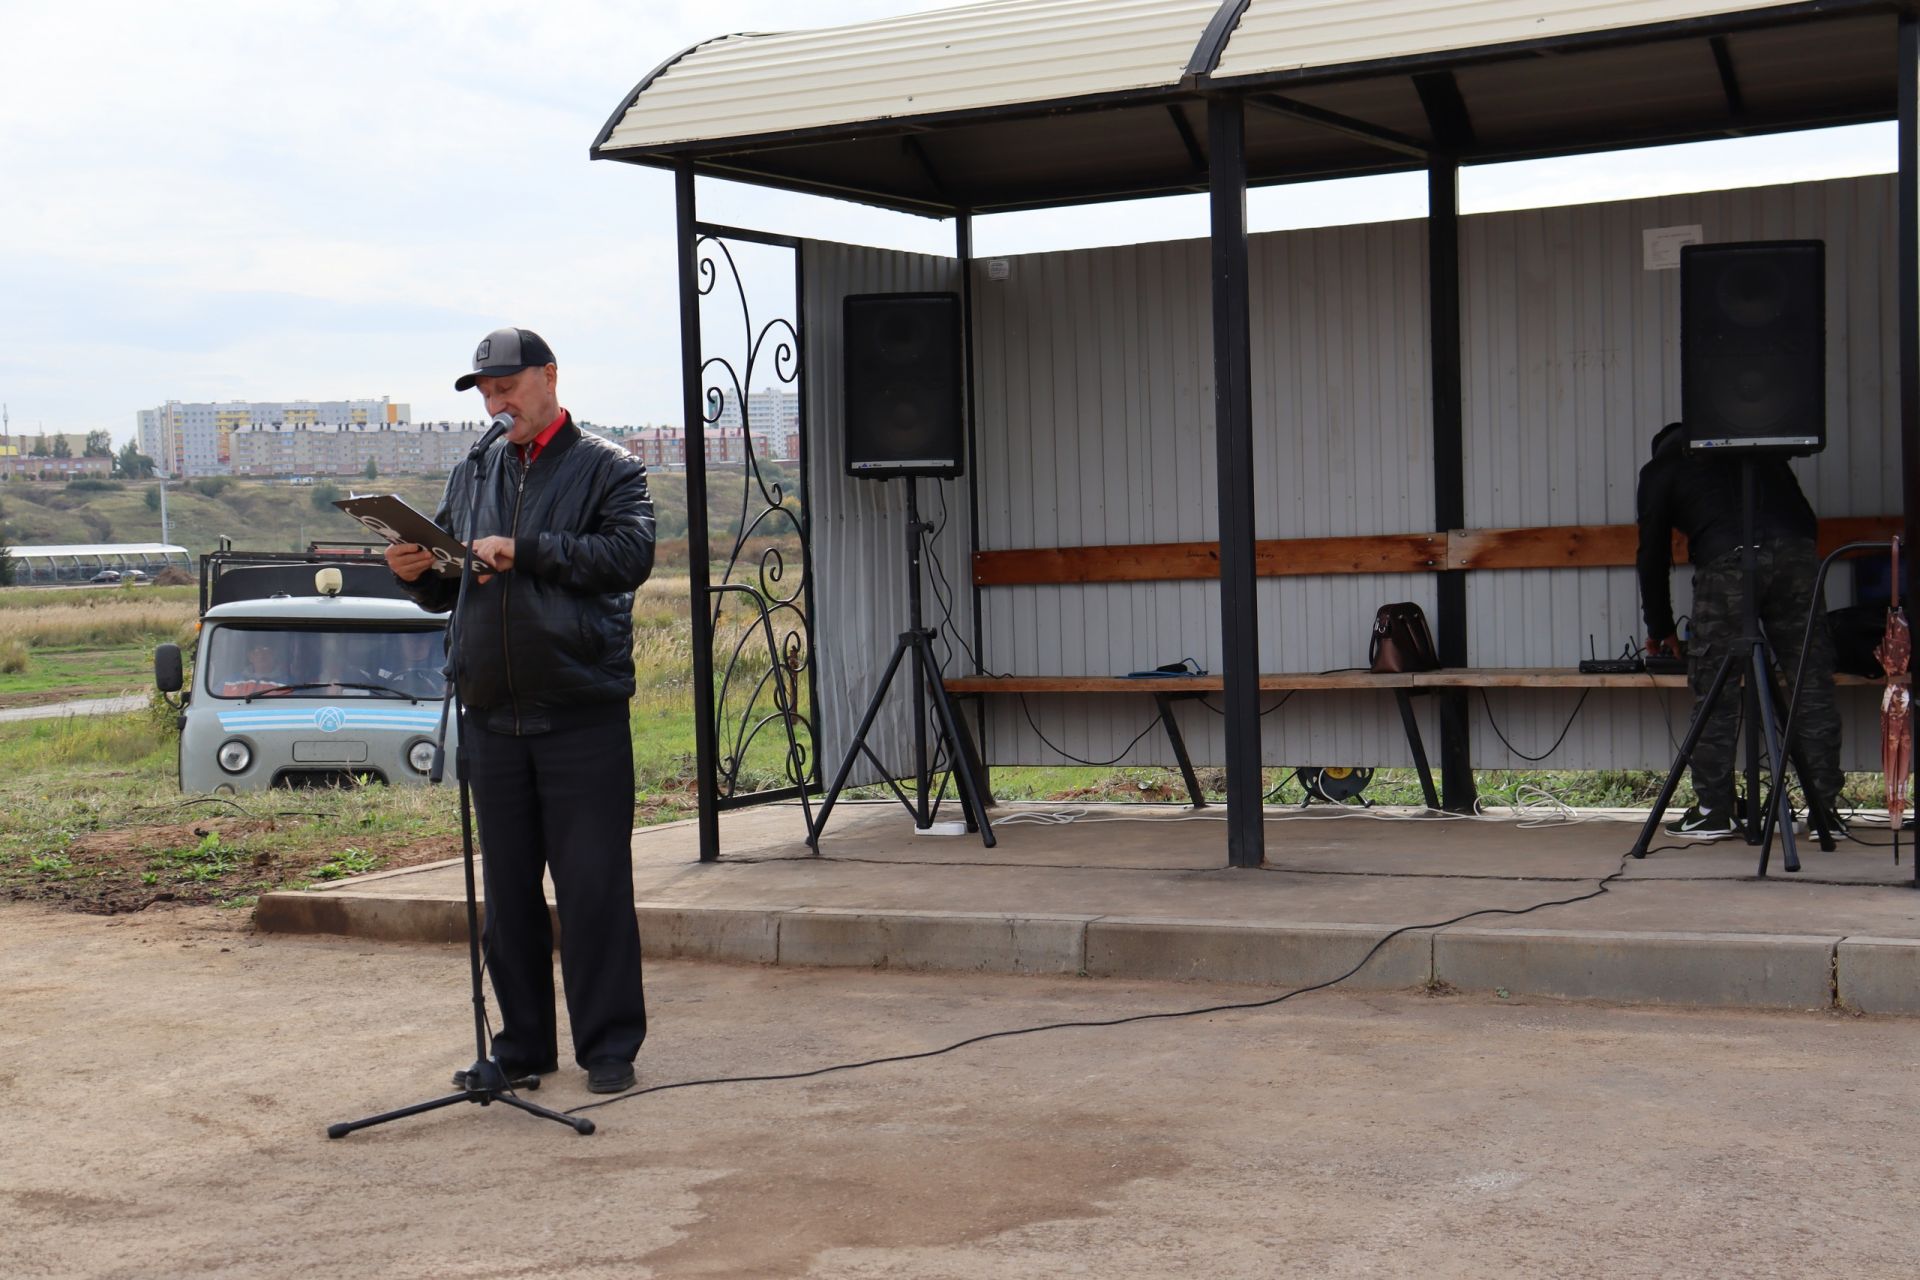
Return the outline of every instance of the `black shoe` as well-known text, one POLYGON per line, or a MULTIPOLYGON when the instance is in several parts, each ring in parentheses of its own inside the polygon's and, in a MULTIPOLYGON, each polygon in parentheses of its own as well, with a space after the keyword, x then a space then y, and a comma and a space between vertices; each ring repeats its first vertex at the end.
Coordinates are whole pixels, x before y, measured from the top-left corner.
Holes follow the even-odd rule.
POLYGON ((1853 835, 1849 823, 1836 806, 1830 806, 1825 809, 1828 833, 1836 840, 1853 840, 1853 835))
POLYGON ((1671 835, 1689 837, 1702 840, 1716 840, 1735 834, 1735 826, 1732 816, 1727 813, 1715 813, 1694 805, 1681 818, 1667 824, 1664 829, 1671 835))
POLYGON ((587 1066, 589 1091, 598 1094, 620 1093, 632 1089, 637 1081, 631 1062, 612 1059, 592 1061, 587 1066))

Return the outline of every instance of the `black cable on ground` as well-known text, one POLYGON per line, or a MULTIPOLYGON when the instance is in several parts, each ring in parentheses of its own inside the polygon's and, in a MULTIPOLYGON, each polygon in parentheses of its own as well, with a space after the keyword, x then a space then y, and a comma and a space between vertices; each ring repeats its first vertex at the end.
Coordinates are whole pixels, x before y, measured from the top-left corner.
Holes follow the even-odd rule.
POLYGON ((1482 908, 1443 921, 1401 926, 1385 934, 1349 970, 1329 980, 1295 989, 1265 1000, 1237 1002, 1095 1020, 1071 1020, 984 1033, 929 1050, 835 1064, 804 1071, 746 1076, 708 1077, 649 1086, 614 1097, 569 1109, 565 1114, 572 1115, 651 1094, 696 1087, 803 1080, 840 1072, 930 1059, 989 1041, 1070 1029, 1096 1029, 1274 1007, 1299 996, 1331 988, 1357 974, 1387 943, 1407 932, 1441 928, 1484 915, 1521 916, 1547 907, 1570 905, 1600 897, 1609 891, 1610 884, 1627 872, 1629 855, 1625 855, 1616 871, 1601 879, 1593 890, 1577 896, 1540 902, 1524 908, 1482 908))

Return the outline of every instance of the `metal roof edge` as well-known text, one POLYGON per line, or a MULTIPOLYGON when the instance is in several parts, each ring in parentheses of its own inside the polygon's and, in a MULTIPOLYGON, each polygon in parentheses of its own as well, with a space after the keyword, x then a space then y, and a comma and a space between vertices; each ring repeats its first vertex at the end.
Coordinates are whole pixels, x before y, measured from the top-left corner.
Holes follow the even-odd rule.
POLYGON ((726 40, 764 34, 739 32, 713 37, 689 45, 662 62, 641 79, 609 117, 596 136, 589 149, 589 159, 605 158, 599 152, 642 93, 677 63, 702 47, 726 40))
POLYGON ((1487 45, 1444 49, 1366 61, 1280 68, 1220 78, 1212 72, 1193 78, 1192 88, 1203 91, 1258 88, 1270 84, 1343 79, 1370 73, 1390 73, 1523 57, 1540 52, 1598 48, 1711 35, 1853 14, 1912 12, 1920 0, 1804 0, 1796 4, 1775 5, 1654 23, 1646 23, 1487 45))
POLYGON ((768 133, 727 136, 641 144, 605 151, 595 157, 638 163, 670 163, 677 157, 691 157, 702 161, 772 148, 845 140, 851 137, 905 135, 931 128, 962 127, 976 122, 1086 112, 1129 106, 1194 100, 1195 90, 1180 80, 1165 84, 1107 91, 1073 97, 883 117, 865 121, 830 123, 768 133))
POLYGON ((1209 22, 1195 48, 1183 73, 1182 82, 1191 86, 1201 79, 1212 74, 1217 67, 1227 45, 1252 0, 1225 0, 1209 22))

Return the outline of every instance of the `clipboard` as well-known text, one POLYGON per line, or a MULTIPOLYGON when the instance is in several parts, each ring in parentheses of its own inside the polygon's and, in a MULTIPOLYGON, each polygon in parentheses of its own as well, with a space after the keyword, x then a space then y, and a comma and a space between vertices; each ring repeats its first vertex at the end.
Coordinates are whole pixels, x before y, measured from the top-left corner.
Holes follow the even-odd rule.
POLYGON ((390 544, 413 543, 426 548, 435 557, 434 571, 446 577, 459 577, 466 552, 465 546, 399 496, 389 494, 352 497, 334 501, 333 505, 390 544))

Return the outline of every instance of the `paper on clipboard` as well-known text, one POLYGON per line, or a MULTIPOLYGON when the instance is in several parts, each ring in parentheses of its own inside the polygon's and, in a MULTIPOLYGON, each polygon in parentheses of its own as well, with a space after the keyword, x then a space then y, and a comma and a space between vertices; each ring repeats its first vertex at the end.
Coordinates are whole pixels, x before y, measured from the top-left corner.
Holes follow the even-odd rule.
POLYGON ((459 577, 465 555, 465 546, 399 496, 389 494, 352 497, 334 501, 334 505, 390 544, 413 543, 426 548, 435 558, 434 571, 446 577, 459 577))

